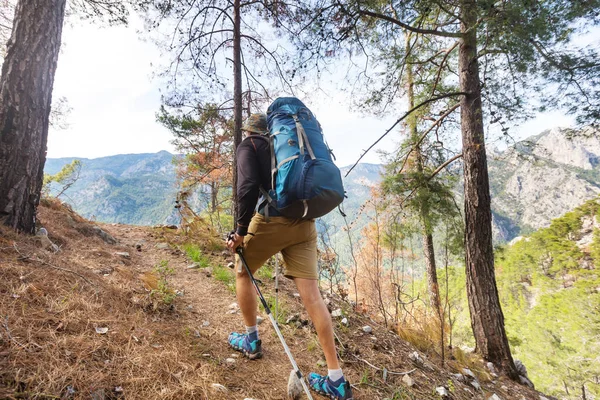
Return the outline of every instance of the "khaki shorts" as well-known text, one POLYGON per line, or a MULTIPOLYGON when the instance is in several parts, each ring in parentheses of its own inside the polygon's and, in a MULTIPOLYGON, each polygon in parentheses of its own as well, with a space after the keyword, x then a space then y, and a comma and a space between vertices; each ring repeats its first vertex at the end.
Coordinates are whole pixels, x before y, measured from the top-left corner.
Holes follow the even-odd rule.
MULTIPOLYGON (((317 264, 317 235, 314 220, 308 220, 292 219, 280 216, 271 217, 267 223, 265 217, 258 213, 253 216, 248 229, 248 233, 244 238, 244 248, 243 255, 252 273, 259 269, 269 258, 281 251, 284 263, 284 275, 289 278, 295 278, 318 279, 317 264)), ((237 255, 236 256, 237 272, 243 271, 243 267, 237 255)))

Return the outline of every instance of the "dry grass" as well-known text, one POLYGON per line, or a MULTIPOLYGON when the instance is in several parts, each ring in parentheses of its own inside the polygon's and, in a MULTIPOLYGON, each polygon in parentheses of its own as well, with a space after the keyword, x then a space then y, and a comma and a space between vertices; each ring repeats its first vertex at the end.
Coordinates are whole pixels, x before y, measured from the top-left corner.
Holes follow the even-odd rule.
POLYGON ((193 330, 174 324, 174 314, 149 312, 149 295, 136 275, 138 271, 127 271, 123 265, 107 280, 92 271, 98 261, 103 264, 113 264, 116 260, 104 263, 102 253, 95 261, 82 242, 101 247, 100 239, 87 237, 80 227, 87 223, 67 208, 62 208, 55 202, 47 202, 43 214, 43 223, 50 227, 50 239, 62 245, 63 251, 56 254, 39 248, 36 238, 19 235, 0 227, 0 263, 1 267, 0 292, 0 391, 0 398, 89 398, 91 393, 103 391, 107 399, 124 395, 119 388, 126 388, 126 399, 175 399, 200 397, 220 398, 208 386, 208 377, 214 378, 220 374, 218 366, 203 361, 197 349, 206 347, 208 339, 192 335, 193 330), (109 329, 106 334, 96 333, 96 327, 109 329))

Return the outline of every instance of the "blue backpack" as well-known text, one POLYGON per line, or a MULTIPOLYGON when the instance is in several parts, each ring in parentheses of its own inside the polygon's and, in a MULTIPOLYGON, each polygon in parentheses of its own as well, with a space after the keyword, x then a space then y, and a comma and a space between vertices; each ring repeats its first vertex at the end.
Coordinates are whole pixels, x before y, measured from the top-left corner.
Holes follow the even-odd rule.
POLYGON ((291 218, 312 219, 323 216, 339 205, 345 197, 340 170, 332 161, 332 154, 324 139, 320 124, 306 106, 296 97, 283 97, 275 100, 268 108, 267 115, 271 153, 271 169, 272 189, 268 192, 261 186, 261 191, 266 201, 283 215, 291 218))

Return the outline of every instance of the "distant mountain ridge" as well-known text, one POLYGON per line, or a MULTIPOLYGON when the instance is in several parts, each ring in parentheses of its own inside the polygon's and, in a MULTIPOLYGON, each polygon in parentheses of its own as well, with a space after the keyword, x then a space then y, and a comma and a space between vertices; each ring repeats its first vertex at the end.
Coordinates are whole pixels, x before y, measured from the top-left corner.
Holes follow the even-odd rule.
MULTIPOLYGON (((554 128, 519 142, 502 152, 490 150, 488 159, 495 241, 501 242, 509 241, 515 237, 548 226, 552 220, 575 208, 600 193, 600 133, 595 129, 574 130, 554 128)), ((116 222, 138 225, 149 225, 179 222, 173 206, 176 198, 177 187, 173 155, 165 151, 152 154, 127 154, 91 159, 80 159, 83 164, 79 181, 65 193, 64 200, 70 203, 77 212, 86 217, 105 222, 116 222)), ((344 181, 348 197, 341 207, 348 216, 354 217, 362 204, 371 196, 371 188, 381 181, 382 165, 364 163, 356 166, 344 181)), ((54 174, 75 158, 47 159, 45 173, 54 174)), ((345 226, 345 222, 338 212, 331 212, 324 221, 338 228, 345 226)), ((344 177, 350 166, 340 168, 344 177)), ((366 219, 354 227, 366 224, 366 219)))

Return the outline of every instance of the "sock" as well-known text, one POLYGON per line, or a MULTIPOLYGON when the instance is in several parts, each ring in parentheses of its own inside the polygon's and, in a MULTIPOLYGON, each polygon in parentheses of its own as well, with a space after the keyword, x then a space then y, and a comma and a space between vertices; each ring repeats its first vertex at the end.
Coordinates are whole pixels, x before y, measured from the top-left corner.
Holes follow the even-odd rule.
POLYGON ((258 332, 257 327, 255 324, 254 326, 246 327, 246 329, 248 336, 249 340, 252 342, 256 340, 258 340, 258 332))
POLYGON ((338 383, 338 381, 344 377, 342 370, 343 369, 337 369, 333 370, 329 369, 328 372, 328 376, 330 380, 334 383, 338 383))

